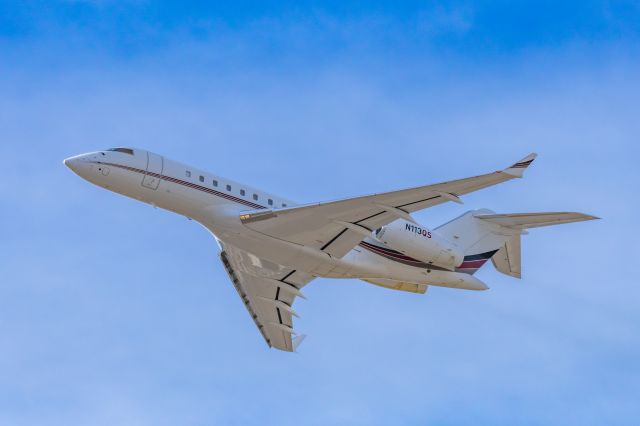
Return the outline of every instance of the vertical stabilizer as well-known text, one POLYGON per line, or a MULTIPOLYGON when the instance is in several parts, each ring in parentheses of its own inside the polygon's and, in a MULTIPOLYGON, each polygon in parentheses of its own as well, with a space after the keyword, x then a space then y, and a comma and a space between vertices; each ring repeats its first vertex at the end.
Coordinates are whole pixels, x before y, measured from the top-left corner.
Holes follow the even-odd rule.
POLYGON ((521 278, 521 235, 514 235, 506 241, 504 245, 492 258, 492 262, 497 271, 516 278, 521 278))
POLYGON ((485 209, 469 211, 455 219, 444 224, 434 230, 438 234, 452 242, 460 248, 464 254, 464 259, 461 265, 457 266, 457 271, 473 274, 489 260, 497 252, 504 246, 508 239, 517 234, 519 239, 520 230, 503 231, 500 226, 483 221, 477 218, 478 215, 493 215, 492 211, 485 209))
POLYGON ((456 267, 456 271, 473 274, 490 259, 498 271, 513 277, 521 278, 521 235, 527 234, 527 229, 597 219, 597 217, 580 213, 568 212, 525 213, 509 214, 497 214, 487 209, 481 209, 467 212, 435 229, 435 233, 456 245, 464 255, 464 261, 456 267))

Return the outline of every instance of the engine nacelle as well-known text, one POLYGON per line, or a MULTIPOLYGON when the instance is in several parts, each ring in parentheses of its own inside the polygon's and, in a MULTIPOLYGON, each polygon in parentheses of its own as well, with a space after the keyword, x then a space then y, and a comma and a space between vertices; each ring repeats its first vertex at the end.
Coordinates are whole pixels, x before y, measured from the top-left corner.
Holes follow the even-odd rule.
POLYGON ((388 225, 384 226, 376 231, 376 238, 383 243, 392 248, 408 256, 426 263, 435 265, 446 269, 453 270, 463 262, 464 255, 461 249, 451 242, 440 236, 436 233, 428 229, 404 220, 397 220, 388 225))

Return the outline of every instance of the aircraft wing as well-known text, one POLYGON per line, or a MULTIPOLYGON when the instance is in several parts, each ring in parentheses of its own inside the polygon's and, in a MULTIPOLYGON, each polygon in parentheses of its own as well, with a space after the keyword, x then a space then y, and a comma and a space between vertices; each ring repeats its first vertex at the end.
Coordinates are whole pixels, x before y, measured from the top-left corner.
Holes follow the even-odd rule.
POLYGON ((259 210, 242 214, 240 218, 243 223, 252 229, 272 237, 321 250, 337 258, 342 257, 375 229, 401 218, 411 220, 410 213, 449 201, 461 202, 458 196, 472 192, 516 178, 522 177, 524 170, 536 159, 536 154, 531 154, 504 170, 468 178, 390 192, 274 210, 259 210))
POLYGON ((228 244, 220 242, 223 248, 220 254, 221 260, 233 284, 240 296, 245 306, 268 345, 284 351, 294 352, 305 336, 296 334, 293 328, 293 316, 297 316, 291 307, 296 297, 304 297, 300 291, 302 287, 311 281, 314 277, 303 272, 292 270, 257 257, 252 254, 228 244))

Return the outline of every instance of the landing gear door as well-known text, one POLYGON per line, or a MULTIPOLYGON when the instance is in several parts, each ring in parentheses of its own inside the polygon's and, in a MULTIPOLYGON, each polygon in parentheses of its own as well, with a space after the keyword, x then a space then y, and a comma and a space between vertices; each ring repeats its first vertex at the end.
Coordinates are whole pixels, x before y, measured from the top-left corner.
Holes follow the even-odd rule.
POLYGON ((163 157, 153 153, 147 151, 147 163, 146 172, 143 178, 142 182, 142 186, 154 190, 158 188, 163 170, 163 157))

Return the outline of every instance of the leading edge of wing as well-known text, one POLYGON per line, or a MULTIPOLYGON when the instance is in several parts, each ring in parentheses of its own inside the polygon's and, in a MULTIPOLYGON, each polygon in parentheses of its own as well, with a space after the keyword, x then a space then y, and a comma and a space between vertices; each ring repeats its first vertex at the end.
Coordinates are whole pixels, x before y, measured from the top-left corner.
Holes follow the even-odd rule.
POLYGON ((240 218, 245 224, 274 218, 281 215, 344 203, 357 203, 371 198, 371 204, 375 204, 378 198, 400 197, 404 194, 414 191, 423 191, 431 193, 429 198, 415 200, 410 203, 398 206, 382 204, 381 210, 386 209, 396 217, 401 217, 420 208, 413 209, 409 205, 418 205, 423 202, 440 199, 429 204, 434 205, 449 201, 461 203, 459 196, 471 192, 516 178, 521 178, 525 169, 529 167, 537 157, 537 153, 532 153, 503 170, 485 174, 427 185, 406 188, 393 191, 389 191, 353 197, 298 205, 286 208, 249 211, 242 214, 240 218), (463 189, 456 192, 447 190, 447 186, 464 187, 466 183, 472 183, 481 179, 483 180, 490 177, 496 177, 487 182, 483 182, 476 187, 472 186, 467 190, 463 189))
POLYGON ((272 347, 271 342, 264 329, 264 325, 259 321, 256 309, 250 301, 249 296, 241 284, 239 276, 236 273, 230 262, 227 253, 224 251, 220 251, 220 258, 227 273, 233 285, 254 322, 268 346, 272 347))
POLYGON ((293 317, 297 315, 292 307, 296 297, 305 298, 300 289, 314 278, 300 271, 291 270, 255 257, 249 253, 228 244, 222 243, 223 248, 220 254, 221 260, 234 286, 256 326, 262 335, 268 346, 285 351, 294 352, 305 336, 297 333, 293 330, 293 317), (255 258, 253 262, 249 258, 255 258))

